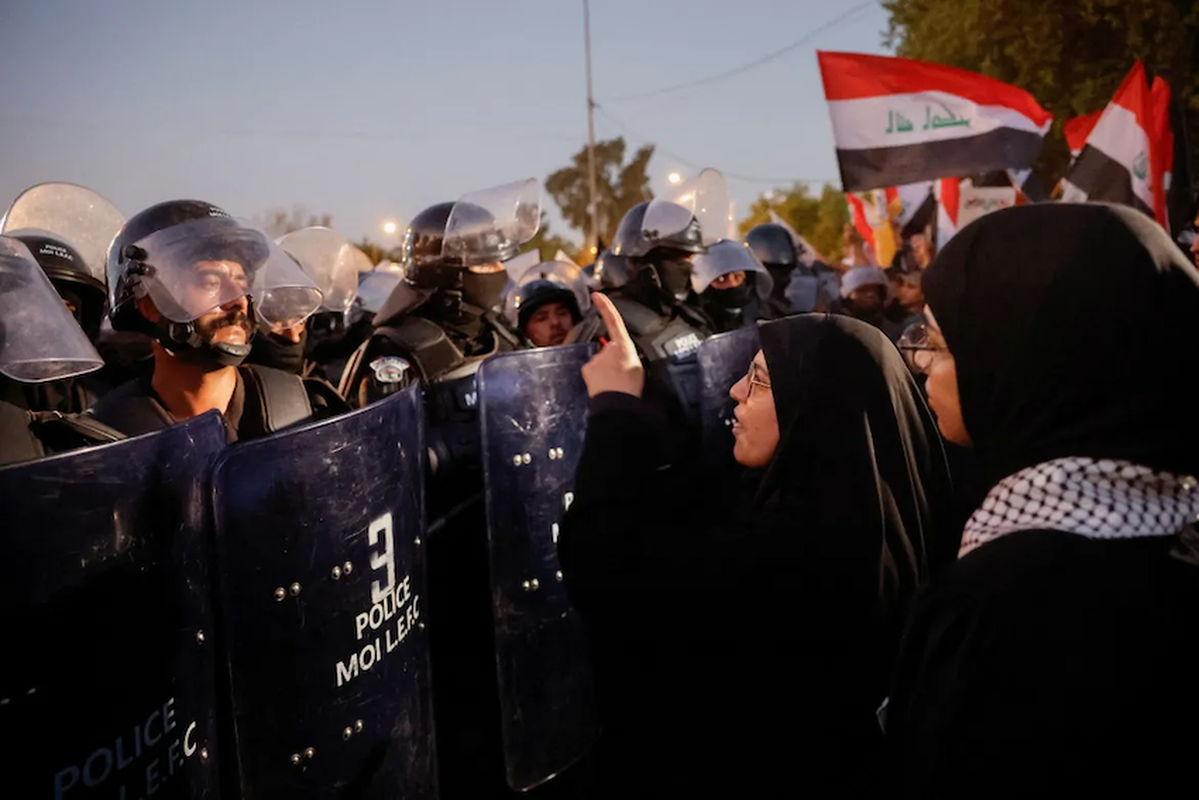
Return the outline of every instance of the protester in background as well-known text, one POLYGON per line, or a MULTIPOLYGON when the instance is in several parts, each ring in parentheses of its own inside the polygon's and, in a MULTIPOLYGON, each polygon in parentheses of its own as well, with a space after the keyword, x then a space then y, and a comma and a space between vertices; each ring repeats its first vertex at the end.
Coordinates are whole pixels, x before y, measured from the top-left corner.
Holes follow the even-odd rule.
POLYGON ((921 286, 922 273, 919 268, 907 270, 894 266, 887 270, 890 290, 890 299, 886 307, 885 315, 889 321, 896 325, 901 332, 908 330, 911 326, 926 321, 923 312, 925 300, 921 286))
POLYGON ((894 343, 904 331, 899 324, 888 319, 885 312, 890 290, 890 283, 885 272, 877 267, 855 267, 844 273, 841 284, 841 293, 844 300, 842 313, 873 325, 883 331, 894 343))
POLYGON ((920 601, 907 635, 886 719, 896 796, 914 797, 992 796, 1010 797, 1035 785, 1040 792, 1102 797, 1123 790, 1143 797, 1177 794, 1199 740, 1192 723, 1199 715, 1199 699, 1178 670, 1199 660, 1199 636, 1193 618, 1199 603, 1199 555, 1192 523, 1199 511, 1199 425, 1191 401, 1199 360, 1199 274, 1158 225, 1135 209, 1095 204, 1041 204, 1000 210, 972 223, 952 239, 923 279, 930 310, 927 392, 945 439, 974 448, 991 490, 965 526, 959 558, 920 601))
POLYGON ((854 226, 848 223, 843 227, 842 238, 842 248, 843 256, 840 267, 845 271, 856 267, 871 266, 878 266, 869 245, 854 226))
POLYGON ((612 341, 582 369, 592 404, 573 502, 562 527, 559 550, 567 591, 589 630, 605 734, 597 750, 598 794, 603 797, 764 797, 777 788, 809 788, 818 796, 864 796, 881 750, 881 734, 876 715, 898 639, 901 616, 918 584, 954 554, 937 527, 939 509, 947 499, 950 481, 934 422, 897 352, 876 329, 840 316, 802 315, 760 325, 762 348, 729 394, 736 401, 733 457, 753 474, 743 487, 730 486, 719 503, 690 502, 693 491, 669 457, 669 433, 641 395, 645 373, 620 317, 606 297, 595 295, 612 341))

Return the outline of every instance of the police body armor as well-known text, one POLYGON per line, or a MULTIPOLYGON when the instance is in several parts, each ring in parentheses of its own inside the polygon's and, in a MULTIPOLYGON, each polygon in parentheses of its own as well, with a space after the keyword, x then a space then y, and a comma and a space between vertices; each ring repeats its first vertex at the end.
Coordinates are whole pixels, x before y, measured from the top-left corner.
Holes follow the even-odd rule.
POLYGON ((594 352, 594 345, 581 344, 503 354, 487 361, 479 371, 480 416, 483 442, 492 603, 506 777, 510 788, 523 792, 553 778, 583 758, 599 733, 587 639, 580 619, 568 603, 556 550, 558 528, 571 500, 575 474, 585 435, 588 399, 580 370, 594 352))
POLYGON ((235 748, 226 762, 236 798, 432 798, 437 794, 428 643, 422 492, 423 474, 422 412, 419 388, 412 387, 366 409, 230 447, 214 469, 213 488, 217 552, 221 568, 218 594, 228 668, 227 741, 235 748))
POLYGON ((211 798, 219 797, 215 641, 209 586, 211 578, 206 483, 213 456, 225 445, 225 431, 217 413, 209 413, 157 433, 0 469, 0 497, 4 497, 4 535, 0 537, 0 557, 10 568, 0 587, 0 632, 8 650, 0 665, 0 730, 6 743, 0 763, 11 785, 7 794, 24 797, 211 798))
POLYGON ((669 387, 680 402, 688 421, 698 425, 700 384, 696 352, 707 335, 680 317, 668 318, 631 299, 613 296, 613 302, 620 313, 639 352, 643 357, 649 378, 669 387))

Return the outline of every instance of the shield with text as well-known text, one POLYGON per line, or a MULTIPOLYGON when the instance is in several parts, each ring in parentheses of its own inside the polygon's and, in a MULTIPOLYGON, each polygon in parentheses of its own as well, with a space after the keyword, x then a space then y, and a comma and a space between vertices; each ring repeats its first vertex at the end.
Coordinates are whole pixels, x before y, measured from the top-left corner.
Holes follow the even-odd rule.
POLYGON ((0 634, 6 650, 0 661, 0 730, 4 743, 0 763, 10 796, 60 798, 213 798, 219 796, 214 635, 211 606, 206 481, 215 454, 226 445, 225 427, 214 411, 159 432, 0 469, 4 524, 0 555, 8 571, 0 586, 0 634))
POLYGON ((496 651, 506 775, 509 786, 522 792, 550 780, 584 756, 599 733, 590 662, 581 621, 568 602, 556 551, 559 525, 571 501, 575 471, 583 446, 588 398, 579 370, 594 351, 594 345, 580 344, 496 355, 482 364, 478 376, 496 651))
POLYGON ((218 606, 228 667, 227 729, 237 747, 225 766, 234 771, 238 798, 427 798, 436 796, 435 756, 425 612, 425 563, 423 534, 423 410, 418 386, 355 412, 231 447, 216 464, 213 481, 216 550, 220 571, 218 606))
POLYGON ((725 481, 735 477, 739 469, 733 458, 732 411, 736 403, 730 398, 729 391, 745 374, 760 346, 756 325, 709 337, 699 347, 697 353, 700 377, 700 410, 702 445, 705 463, 705 473, 714 485, 720 485, 725 481))

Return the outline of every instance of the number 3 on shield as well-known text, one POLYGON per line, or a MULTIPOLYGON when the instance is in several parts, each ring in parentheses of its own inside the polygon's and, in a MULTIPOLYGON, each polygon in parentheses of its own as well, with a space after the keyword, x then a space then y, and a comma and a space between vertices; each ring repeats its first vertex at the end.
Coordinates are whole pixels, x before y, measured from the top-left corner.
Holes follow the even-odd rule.
POLYGON ((379 604, 386 595, 394 589, 395 583, 395 563, 393 545, 393 530, 391 513, 389 512, 371 522, 368 531, 368 540, 370 545, 376 545, 379 540, 379 533, 383 534, 384 549, 382 553, 371 552, 370 565, 372 570, 379 570, 386 566, 387 576, 387 584, 382 588, 377 580, 372 583, 372 604, 379 604))

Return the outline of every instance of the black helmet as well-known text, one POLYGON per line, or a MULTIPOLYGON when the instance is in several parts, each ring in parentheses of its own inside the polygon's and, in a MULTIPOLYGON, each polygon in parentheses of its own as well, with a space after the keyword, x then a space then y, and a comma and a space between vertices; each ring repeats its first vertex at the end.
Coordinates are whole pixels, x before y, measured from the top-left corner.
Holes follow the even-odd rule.
POLYGON ((744 240, 757 260, 763 264, 772 267, 794 268, 800 264, 795 243, 789 231, 781 225, 774 223, 764 223, 753 228, 746 235, 744 240))
POLYGON ((617 288, 624 285, 628 282, 631 271, 626 257, 616 254, 610 249, 602 252, 595 266, 595 274, 601 288, 605 290, 617 288))
POLYGON ((98 338, 107 298, 106 286, 92 274, 80 253, 70 244, 49 232, 32 229, 25 229, 7 234, 25 244, 60 295, 74 294, 77 301, 76 318, 92 342, 98 338))
POLYGON ((643 202, 630 209, 621 220, 615 235, 612 250, 616 255, 628 257, 652 257, 655 251, 672 251, 689 254, 704 253, 707 249, 703 242, 698 219, 682 206, 668 201, 658 200, 652 201, 658 208, 670 208, 681 224, 670 225, 674 230, 646 229, 645 222, 651 202, 643 202))
POLYGON ((582 319, 578 301, 574 291, 560 283, 548 280, 537 280, 521 287, 523 299, 518 308, 518 328, 523 331, 531 316, 540 308, 550 303, 561 303, 570 311, 573 323, 577 325, 582 319))
POLYGON ((401 248, 401 261, 418 270, 424 267, 451 267, 460 268, 506 261, 517 254, 522 243, 508 236, 491 212, 480 206, 463 201, 441 203, 428 207, 413 218, 406 231, 401 248))
MULTIPOLYGON (((136 299, 149 293, 145 279, 156 274, 160 267, 152 263, 155 259, 138 244, 155 234, 176 229, 181 240, 187 236, 191 225, 208 236, 226 234, 229 241, 221 248, 220 257, 235 260, 244 266, 247 280, 252 280, 254 271, 269 255, 271 243, 262 236, 238 223, 224 210, 207 202, 192 200, 177 200, 157 204, 131 217, 113 239, 108 251, 107 271, 110 294, 110 317, 114 330, 128 330, 148 334, 156 339, 171 352, 195 351, 201 358, 209 358, 227 366, 241 363, 250 352, 251 344, 209 343, 196 330, 194 320, 172 319, 172 317, 189 317, 187 311, 161 295, 152 297, 162 314, 158 323, 150 323, 137 308, 136 299)), ((250 293, 247 285, 243 294, 250 293)))

